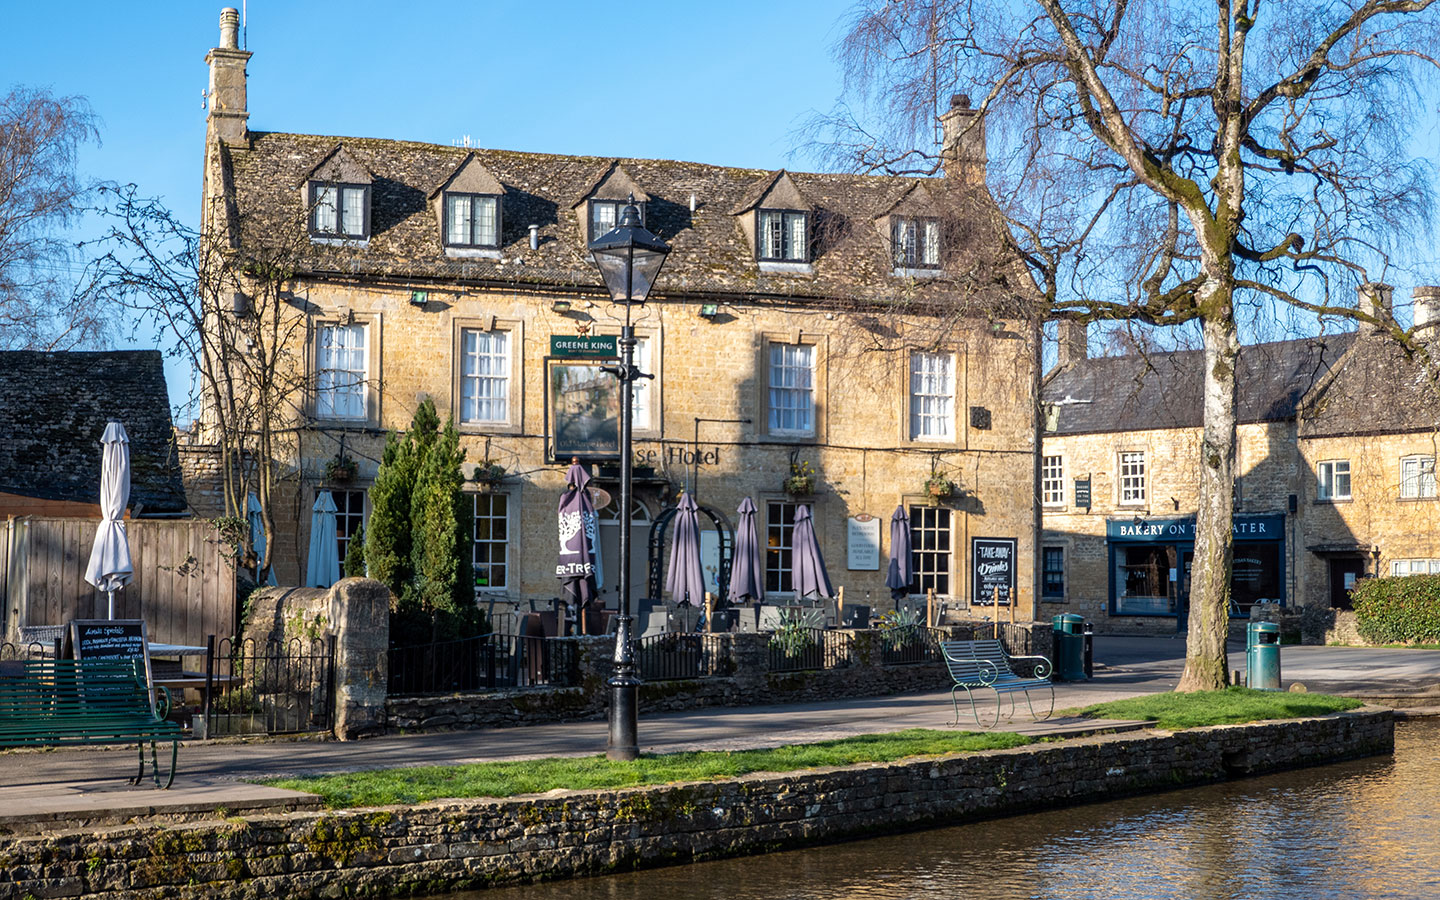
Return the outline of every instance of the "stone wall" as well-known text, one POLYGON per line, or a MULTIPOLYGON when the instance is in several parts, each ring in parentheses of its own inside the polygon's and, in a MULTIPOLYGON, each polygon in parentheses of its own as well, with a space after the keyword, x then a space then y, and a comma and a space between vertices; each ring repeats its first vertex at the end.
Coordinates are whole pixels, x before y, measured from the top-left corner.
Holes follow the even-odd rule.
POLYGON ((231 818, 164 828, 135 826, 0 840, 8 881, 0 885, 0 900, 54 896, 113 898, 310 898, 361 895, 413 895, 633 869, 771 851, 1172 789, 1235 777, 1393 752, 1393 722, 1390 710, 1365 710, 1320 718, 1149 734, 1109 735, 979 754, 613 791, 579 791, 505 800, 446 801, 403 807, 231 818))
MULTIPOLYGON (((845 665, 809 671, 770 671, 767 648, 769 634, 726 634, 712 636, 715 670, 733 673, 696 678, 645 682, 640 687, 640 713, 722 706, 741 706, 879 696, 916 691, 936 691, 952 684, 942 662, 882 665, 878 631, 842 631, 852 637, 852 650, 845 665)), ((613 639, 608 636, 566 638, 578 647, 579 685, 574 687, 532 688, 486 692, 386 698, 385 719, 390 730, 412 731, 503 727, 604 717, 608 709, 613 639)), ((1007 645, 1025 653, 1051 657, 1052 634, 1048 624, 1004 625, 1007 645)), ((990 637, 991 626, 968 624, 938 629, 947 641, 990 637)))

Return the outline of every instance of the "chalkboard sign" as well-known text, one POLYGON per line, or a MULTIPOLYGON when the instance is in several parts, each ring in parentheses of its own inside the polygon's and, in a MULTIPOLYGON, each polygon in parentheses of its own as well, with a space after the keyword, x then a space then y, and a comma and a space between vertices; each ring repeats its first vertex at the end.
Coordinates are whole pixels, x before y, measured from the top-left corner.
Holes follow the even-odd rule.
POLYGON ((972 566, 973 604, 985 606, 998 604, 1004 606, 1010 605, 1014 590, 1016 573, 1017 540, 1013 538, 983 538, 977 537, 972 539, 972 566))
POLYGON ((72 620, 70 624, 70 645, 74 659, 141 659, 152 708, 155 702, 146 628, 144 620, 72 620))

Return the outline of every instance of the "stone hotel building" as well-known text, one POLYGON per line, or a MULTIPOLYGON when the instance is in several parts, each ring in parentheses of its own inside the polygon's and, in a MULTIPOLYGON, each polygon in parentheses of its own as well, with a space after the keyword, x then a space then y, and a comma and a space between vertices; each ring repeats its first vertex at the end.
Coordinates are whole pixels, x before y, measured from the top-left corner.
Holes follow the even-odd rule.
MULTIPOLYGON (((962 97, 945 117, 944 175, 906 178, 754 170, 687 162, 511 152, 411 142, 251 130, 246 99, 247 52, 236 47, 233 11, 223 13, 220 46, 212 52, 203 214, 238 253, 283 233, 301 238, 283 315, 302 324, 293 355, 305 368, 306 391, 294 401, 300 449, 283 465, 276 558, 280 584, 297 584, 305 569, 311 503, 325 489, 337 500, 340 551, 369 514, 368 493, 388 430, 404 429, 425 397, 458 423, 469 471, 485 460, 504 469, 500 481, 468 484, 478 595, 523 601, 557 596, 555 510, 571 455, 588 463, 598 486, 616 495, 617 446, 608 435, 619 410, 614 379, 571 353, 579 338, 616 336, 624 311, 610 302, 586 244, 611 228, 632 195, 646 225, 673 248, 649 301, 636 315, 639 368, 652 375, 635 397, 634 584, 645 595, 651 525, 684 488, 727 521, 746 496, 756 503, 768 590, 781 599, 791 593, 789 543, 796 504, 810 503, 830 574, 850 602, 890 605, 884 582, 891 513, 906 506, 913 527, 914 595, 931 590, 958 610, 974 599, 969 554, 977 538, 1012 540, 1018 617, 1027 618, 1034 604, 1036 335, 1018 314, 1016 268, 997 264, 993 209, 984 190, 984 135, 962 97), (812 495, 787 494, 787 477, 806 468, 814 472, 812 495), (347 456, 358 464, 348 481, 327 476, 327 462, 347 456), (949 496, 934 497, 926 485, 935 474, 954 486, 949 496)), ((617 509, 601 510, 605 572, 618 572, 617 509)), ((711 570, 717 567, 719 541, 704 516, 711 570)), ((601 592, 614 604, 614 575, 601 592)))

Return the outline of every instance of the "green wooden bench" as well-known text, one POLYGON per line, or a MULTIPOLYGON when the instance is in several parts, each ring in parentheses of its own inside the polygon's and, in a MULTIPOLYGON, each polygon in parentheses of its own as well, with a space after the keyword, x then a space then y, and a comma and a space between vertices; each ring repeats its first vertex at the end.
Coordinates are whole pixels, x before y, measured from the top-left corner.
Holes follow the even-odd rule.
POLYGON ((1001 718, 1001 697, 1008 697, 1010 702, 1009 718, 1013 718, 1015 711, 1014 694, 1023 693, 1033 719, 1048 719, 1053 712, 1054 690, 1049 678, 1052 663, 1043 656, 1011 657, 999 640, 943 641, 941 647, 952 681, 952 701, 955 711, 955 724, 959 725, 960 713, 957 697, 962 689, 969 700, 977 726, 988 728, 996 726, 1001 718), (986 689, 993 691, 996 704, 995 719, 987 725, 982 723, 974 692, 986 689), (1050 703, 1043 717, 1037 715, 1029 693, 1038 690, 1049 691, 1050 703), (1017 674, 1011 664, 1017 660, 1031 665, 1031 675, 1027 677, 1017 674))
POLYGON ((167 718, 170 706, 169 692, 157 686, 153 706, 143 664, 140 660, 85 659, 35 659, 0 663, 0 747, 96 745, 138 741, 140 770, 131 783, 140 784, 145 774, 145 744, 149 742, 152 776, 157 787, 168 788, 173 781, 181 729, 167 718), (169 769, 162 786, 156 744, 167 740, 172 744, 169 769))

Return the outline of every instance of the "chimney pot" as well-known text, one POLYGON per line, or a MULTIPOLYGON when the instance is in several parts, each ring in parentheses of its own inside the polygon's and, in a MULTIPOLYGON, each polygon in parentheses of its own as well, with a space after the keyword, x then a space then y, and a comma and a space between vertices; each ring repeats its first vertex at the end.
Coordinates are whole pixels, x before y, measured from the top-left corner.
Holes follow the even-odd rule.
POLYGON ((239 11, 234 8, 222 8, 220 16, 220 40, 219 47, 223 49, 238 49, 239 11))
POLYGON ((1062 367, 1088 358, 1088 324, 1082 321, 1062 319, 1057 322, 1057 366, 1062 367))
MULTIPOLYGON (((1359 311, 1372 315, 1382 323, 1389 323, 1392 319, 1393 286, 1378 282, 1365 282, 1357 287, 1359 311)), ((1370 330, 1375 333, 1384 332, 1387 328, 1387 324, 1375 324, 1370 326, 1370 330)))
POLYGON ((1419 336, 1425 339, 1433 339, 1440 331, 1440 286, 1416 286, 1412 291, 1414 328, 1419 332, 1423 329, 1419 336))
POLYGON ((949 178, 961 179, 977 183, 983 183, 988 162, 985 123, 979 111, 971 108, 969 95, 956 94, 951 97, 951 108, 940 117, 942 132, 941 158, 944 175, 949 178))

